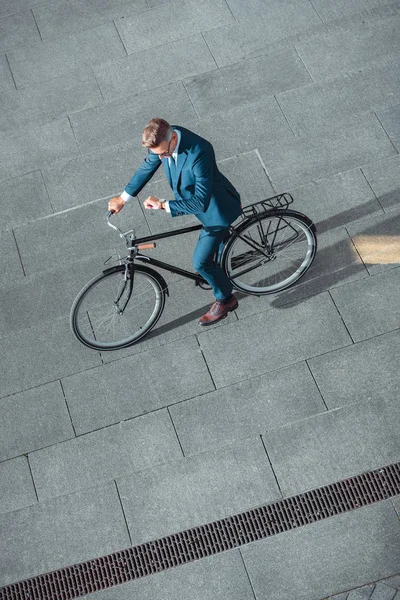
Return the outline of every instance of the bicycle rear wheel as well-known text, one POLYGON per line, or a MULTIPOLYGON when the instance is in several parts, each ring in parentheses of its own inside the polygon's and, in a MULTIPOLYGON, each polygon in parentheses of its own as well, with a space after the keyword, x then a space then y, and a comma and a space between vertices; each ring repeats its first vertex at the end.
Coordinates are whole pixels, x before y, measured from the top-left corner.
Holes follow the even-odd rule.
POLYGON ((70 320, 73 333, 79 341, 90 348, 104 350, 114 350, 129 346, 139 341, 154 327, 162 313, 165 303, 166 286, 161 277, 157 272, 142 266, 135 266, 132 293, 129 299, 130 284, 129 277, 125 277, 125 266, 118 266, 104 272, 89 282, 80 292, 72 305, 70 320))
POLYGON ((291 286, 303 276, 310 266, 316 254, 317 244, 315 226, 306 216, 296 211, 271 211, 245 221, 229 239, 224 249, 222 257, 222 265, 235 288, 247 294, 262 295, 277 293, 291 286))

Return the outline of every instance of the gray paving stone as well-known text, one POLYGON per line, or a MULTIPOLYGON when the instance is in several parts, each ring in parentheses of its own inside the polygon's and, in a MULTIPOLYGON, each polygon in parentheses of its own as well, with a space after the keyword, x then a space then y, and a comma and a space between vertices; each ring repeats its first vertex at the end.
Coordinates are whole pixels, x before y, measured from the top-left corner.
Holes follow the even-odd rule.
POLYGON ((381 7, 386 4, 391 4, 390 0, 353 0, 350 2, 347 0, 338 0, 333 3, 328 0, 313 0, 313 5, 322 19, 326 22, 337 19, 356 14, 356 13, 381 7))
POLYGON ((31 221, 39 217, 51 214, 53 211, 42 175, 41 171, 34 171, 15 178, 0 182, 0 207, 2 218, 1 229, 6 230, 11 229, 16 225, 31 221), (14 197, 17 201, 9 201, 14 197))
POLYGON ((310 2, 302 0, 296 3, 283 3, 275 6, 264 14, 246 16, 235 22, 204 32, 204 36, 219 67, 227 65, 249 57, 271 52, 285 46, 303 34, 317 35, 327 31, 310 2))
POLYGON ((399 325, 399 285, 400 269, 396 269, 337 288, 331 292, 334 301, 355 343, 397 329, 399 325))
POLYGON ((394 1, 389 0, 390 4, 379 5, 368 8, 368 4, 366 9, 346 17, 342 17, 328 22, 327 27, 328 31, 332 33, 351 29, 355 27, 365 28, 365 25, 378 21, 400 15, 400 4, 398 0, 394 1))
POLYGON ((37 499, 29 467, 28 462, 26 457, 19 457, 12 460, 0 463, 0 514, 9 513, 36 503, 37 499))
POLYGON ((151 11, 146 11, 132 17, 118 20, 115 23, 128 54, 155 47, 193 35, 202 31, 217 27, 226 22, 235 20, 225 0, 182 0, 178 2, 170 2, 151 11), (154 31, 158 32, 155 37, 154 31))
POLYGON ((5 52, 12 48, 17 47, 21 44, 21 39, 23 39, 26 44, 40 43, 40 36, 31 11, 29 10, 0 18, 0 52, 5 52))
MULTIPOLYGON (((318 236, 324 232, 329 231, 337 227, 346 226, 376 213, 382 214, 382 208, 360 169, 355 169, 344 172, 316 181, 314 180, 303 186, 290 190, 294 199, 293 208, 308 215, 317 224, 318 236)), ((368 171, 369 165, 364 169, 368 171)))
POLYGON ((24 275, 14 238, 12 232, 8 231, 4 232, 0 232, 0 281, 1 285, 6 285, 12 282, 18 282, 23 279, 24 275))
POLYGON ((386 579, 385 578, 384 583, 391 587, 393 587, 396 589, 400 590, 400 574, 395 576, 386 579))
POLYGON ((132 476, 117 480, 117 484, 131 536, 134 544, 144 542, 191 527, 212 521, 279 498, 279 491, 259 436, 255 436, 234 446, 209 452, 148 470, 144 470, 132 476))
POLYGON ((128 583, 108 590, 87 596, 87 600, 130 600, 134 598, 138 600, 177 600, 216 600, 254 600, 254 596, 240 556, 239 551, 229 551, 206 559, 200 560, 144 578, 135 582, 128 583))
POLYGON ((213 384, 195 338, 190 338, 147 352, 141 352, 139 361, 134 357, 119 360, 75 376, 65 378, 62 382, 73 423, 78 435, 108 425, 146 413, 181 401, 214 390, 213 384), (157 373, 156 379, 153 373, 157 373))
POLYGON ((0 155, 2 159, 0 166, 0 180, 5 180, 40 168, 44 165, 63 157, 71 157, 79 155, 79 151, 67 118, 62 118, 46 124, 33 126, 17 132, 1 136, 0 141, 0 155))
MULTIPOLYGON (((130 179, 136 167, 140 165, 145 155, 140 145, 135 142, 130 142, 94 151, 81 157, 65 158, 54 162, 47 167, 42 168, 43 177, 55 211, 67 210, 75 206, 86 204, 98 199, 102 199, 105 211, 107 207, 106 198, 120 194, 130 179)), ((125 219, 132 209, 123 212, 125 219)))
POLYGON ((66 321, 68 319, 72 303, 78 293, 88 281, 101 272, 104 267, 101 261, 93 257, 81 261, 61 270, 59 266, 52 270, 34 274, 23 278, 19 281, 11 281, 0 288, 0 337, 29 328, 34 324, 45 323, 63 317, 66 321))
POLYGON ((231 108, 250 102, 261 96, 270 96, 282 91, 307 85, 312 81, 299 57, 293 49, 289 48, 269 55, 250 59, 183 80, 196 109, 200 116, 204 116, 231 108))
POLYGON ((348 231, 357 250, 368 270, 372 274, 378 273, 385 270, 391 269, 396 266, 400 265, 400 251, 398 234, 400 222, 400 211, 387 213, 389 214, 373 216, 369 219, 359 223, 348 225, 348 231))
POLYGON ((99 354, 82 346, 72 337, 67 317, 45 323, 31 324, 30 328, 10 334, 0 339, 4 351, 0 354, 0 369, 3 374, 2 381, 1 396, 5 396, 32 388, 65 376, 100 364, 99 354))
POLYGON ((178 459, 182 454, 167 410, 163 409, 144 416, 109 427, 94 432, 32 453, 29 456, 34 481, 40 501, 50 497, 67 494, 82 489, 92 487, 113 479, 160 464, 178 459))
POLYGON ((42 3, 42 0, 2 0, 0 7, 0 15, 2 16, 11 15, 31 8, 34 6, 42 3))
POLYGON ((350 405, 308 418, 308 419, 267 432, 264 437, 267 450, 282 492, 284 496, 296 494, 314 488, 398 461, 400 457, 400 441, 399 437, 400 411, 397 400, 379 398, 350 405))
POLYGON ((400 157, 396 156, 389 159, 370 164, 362 169, 365 176, 383 208, 387 210, 394 208, 398 208, 400 204, 400 157))
POLYGON ((210 331, 199 334, 198 338, 217 388, 221 387, 274 370, 349 344, 350 339, 334 306, 327 294, 322 294, 307 300, 301 304, 287 309, 284 320, 277 319, 274 310, 232 323, 218 331, 210 331))
POLYGON ((361 402, 365 400, 394 399, 398 396, 398 391, 400 384, 400 376, 397 368, 400 361, 400 331, 395 331, 390 333, 308 360, 308 363, 324 399, 329 408, 335 408, 351 403, 361 402))
POLYGON ((229 158, 239 153, 248 152, 265 144, 267 139, 273 146, 277 143, 291 143, 293 135, 274 97, 265 97, 256 102, 243 105, 203 118, 200 122, 193 125, 194 130, 212 143, 218 160, 229 158))
POLYGON ((365 600, 368 596, 361 591, 357 589, 352 591, 347 595, 347 599, 345 600, 365 600))
POLYGON ((71 71, 87 65, 92 65, 125 56, 126 53, 117 31, 111 22, 76 33, 72 33, 54 40, 33 46, 22 46, 6 52, 17 87, 36 85, 50 79, 64 75, 71 71))
POLYGON ((371 597, 371 600, 393 600, 393 599, 396 594, 396 590, 386 585, 378 582, 375 588, 371 597))
MULTIPOLYGON (((227 2, 237 20, 241 20, 249 15, 258 16, 267 13, 276 8, 282 6, 281 0, 270 0, 266 3, 265 0, 227 0, 227 2)), ((293 0, 287 0, 285 4, 293 3, 293 0)))
POLYGON ((292 140, 274 141, 259 147, 259 150, 273 184, 278 189, 292 189, 316 179, 322 179, 343 171, 347 171, 380 159, 394 155, 395 151, 380 123, 371 115, 351 126, 336 130, 334 136, 327 136, 325 132, 308 137, 299 137, 292 140))
POLYGON ((5 460, 74 437, 74 432, 60 383, 56 381, 3 399, 0 404, 2 413, 2 419, 0 425, 0 460, 5 460))
MULTIPOLYGON (((197 34, 190 37, 165 44, 150 52, 146 50, 131 55, 125 58, 95 66, 94 72, 106 102, 119 98, 158 88, 166 84, 217 68, 215 62, 201 34, 197 34)), ((160 103, 163 96, 159 96, 160 103)))
POLYGON ((337 73, 363 68, 367 64, 400 52, 400 45, 397 33, 400 22, 400 17, 395 16, 390 19, 377 22, 364 27, 332 35, 321 36, 314 40, 296 44, 296 48, 304 61, 313 79, 319 81, 331 78, 337 73))
MULTIPOLYGON (((18 246, 26 273, 31 274, 61 266, 69 266, 78 261, 83 257, 98 256, 99 271, 105 260, 112 254, 116 254, 114 248, 125 257, 127 253, 125 243, 118 235, 107 226, 106 219, 107 203, 104 200, 89 204, 36 221, 26 226, 21 226, 15 229, 15 234, 18 246)), ((133 203, 118 217, 114 217, 114 223, 127 229, 134 225, 137 235, 148 235, 148 228, 137 203, 133 203)))
POLYGON ((288 368, 260 377, 253 378, 205 395, 200 400, 195 398, 170 407, 170 413, 185 455, 198 453, 214 447, 222 446, 233 442, 238 439, 278 427, 289 422, 295 421, 326 410, 324 403, 305 363, 299 363, 288 368))
POLYGON ((67 74, 36 86, 31 86, 5 93, 0 96, 0 131, 4 133, 22 130, 27 126, 35 124, 48 122, 61 117, 67 116, 71 113, 104 103, 96 81, 90 67, 83 67, 67 74))
POLYGON ((247 546, 241 550, 257 600, 266 600, 270 598, 277 600, 292 600, 294 589, 296 600, 318 600, 328 594, 334 594, 373 579, 384 577, 398 569, 400 554, 400 528, 389 501, 377 504, 321 521, 247 546))
POLYGON ((160 100, 162 96, 162 116, 172 124, 184 125, 197 117, 182 82, 176 82, 155 90, 132 95, 125 99, 107 103, 105 105, 79 112, 71 116, 72 126, 79 145, 83 153, 125 142, 135 143, 142 159, 147 151, 141 146, 141 136, 144 128, 151 118, 161 111, 160 100))
POLYGON ((0 56, 0 94, 6 91, 10 90, 15 89, 14 81, 5 55, 0 56))
POLYGON ((378 112, 377 115, 385 130, 387 134, 399 153, 400 151, 400 104, 397 105, 378 112))
POLYGON ((11 519, 9 514, 0 517, 0 550, 2 557, 0 569, 0 585, 6 585, 39 574, 114 552, 121 548, 128 547, 130 542, 117 492, 114 483, 108 483, 99 488, 72 495, 62 497, 14 512, 11 519))
POLYGON ((146 0, 117 0, 111 3, 104 0, 97 1, 94 5, 91 0, 56 0, 38 7, 33 10, 38 27, 41 35, 44 40, 48 40, 50 38, 64 35, 69 32, 75 32, 79 30, 88 29, 120 17, 132 15, 148 8, 146 0))
POLYGON ((329 132, 353 124, 358 114, 397 104, 400 91, 400 78, 393 77, 393 70, 385 60, 385 64, 366 69, 356 73, 343 75, 323 84, 315 84, 278 94, 277 99, 293 131, 298 135, 313 134, 324 131, 329 132))
POLYGON ((222 161, 218 163, 218 167, 223 174, 227 177, 241 194, 241 198, 242 206, 246 206, 275 195, 275 192, 265 172, 257 154, 254 150, 247 153, 242 153, 222 161))

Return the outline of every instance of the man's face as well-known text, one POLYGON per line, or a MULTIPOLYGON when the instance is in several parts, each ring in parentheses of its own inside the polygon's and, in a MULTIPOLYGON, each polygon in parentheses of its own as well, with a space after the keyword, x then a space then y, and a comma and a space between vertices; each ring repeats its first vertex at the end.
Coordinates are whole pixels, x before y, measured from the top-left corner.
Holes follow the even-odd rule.
POLYGON ((158 155, 160 159, 170 157, 174 151, 176 147, 178 139, 176 132, 173 132, 170 141, 166 141, 162 142, 158 147, 151 148, 151 152, 158 155))

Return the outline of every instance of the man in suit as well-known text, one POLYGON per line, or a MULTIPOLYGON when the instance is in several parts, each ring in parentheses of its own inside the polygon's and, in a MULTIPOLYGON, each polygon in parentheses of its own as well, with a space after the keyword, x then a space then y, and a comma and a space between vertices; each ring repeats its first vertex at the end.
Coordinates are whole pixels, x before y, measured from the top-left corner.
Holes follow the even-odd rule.
POLYGON ((164 201, 150 195, 144 202, 145 209, 164 210, 174 217, 193 213, 203 225, 193 256, 193 266, 212 287, 216 300, 207 313, 200 318, 199 324, 203 326, 211 325, 219 321, 238 306, 237 300, 232 293, 233 286, 222 269, 214 262, 214 256, 228 233, 229 226, 241 213, 240 195, 234 187, 217 168, 213 147, 209 142, 185 128, 171 125, 163 119, 155 118, 149 122, 142 135, 142 145, 148 149, 148 155, 133 176, 121 196, 112 198, 109 202, 109 210, 116 213, 120 211, 127 202, 137 195, 162 164, 174 195, 174 200, 164 201))

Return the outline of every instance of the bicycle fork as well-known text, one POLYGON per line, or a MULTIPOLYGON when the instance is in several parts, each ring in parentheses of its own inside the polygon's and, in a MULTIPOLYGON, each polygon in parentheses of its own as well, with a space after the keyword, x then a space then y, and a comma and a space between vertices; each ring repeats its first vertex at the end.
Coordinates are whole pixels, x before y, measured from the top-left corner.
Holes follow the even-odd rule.
POLYGON ((124 280, 124 284, 121 291, 116 299, 113 304, 116 310, 117 314, 122 315, 124 312, 132 295, 134 279, 134 266, 133 261, 125 265, 125 270, 123 278, 124 280), (118 305, 121 299, 126 290, 128 283, 129 287, 128 295, 122 308, 118 305))

